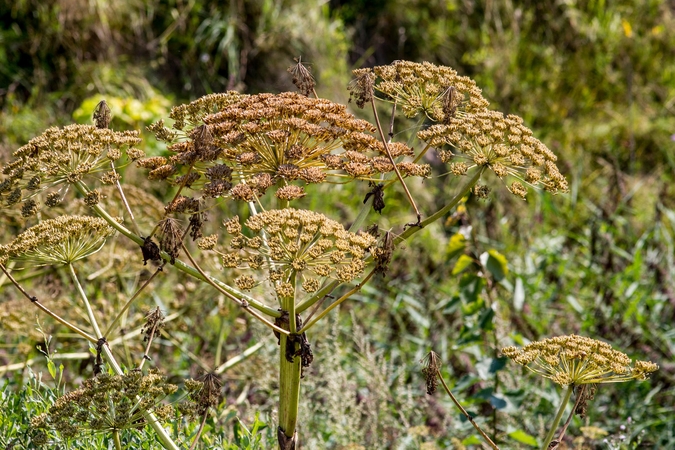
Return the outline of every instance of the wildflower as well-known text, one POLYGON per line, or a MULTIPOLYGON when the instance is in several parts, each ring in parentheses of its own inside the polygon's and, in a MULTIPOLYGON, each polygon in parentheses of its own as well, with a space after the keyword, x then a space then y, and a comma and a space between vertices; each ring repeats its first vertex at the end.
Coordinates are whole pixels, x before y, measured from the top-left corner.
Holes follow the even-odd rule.
POLYGON ((509 347, 502 349, 503 354, 518 364, 525 366, 531 371, 556 383, 564 386, 575 385, 620 382, 627 381, 634 379, 644 380, 653 372, 657 370, 658 366, 652 362, 640 361, 633 362, 627 355, 614 349, 607 343, 590 338, 574 335, 551 338, 531 343, 520 349, 509 347))
POLYGON ((62 216, 55 219, 45 220, 21 233, 13 240, 7 244, 0 247, 0 262, 4 263, 7 259, 15 259, 27 262, 34 265, 61 264, 68 264, 87 257, 96 252, 103 246, 107 238, 114 234, 114 229, 107 224, 103 219, 85 216, 62 216))
MULTIPOLYGON (((0 185, 0 193, 5 199, 5 204, 10 205, 25 201, 44 191, 64 183, 73 183, 109 168, 110 162, 119 159, 126 149, 140 143, 137 132, 130 131, 118 132, 89 125, 71 125, 63 128, 51 127, 41 135, 32 139, 13 154, 14 160, 3 167, 3 172, 7 177, 0 185)), ((117 178, 108 172, 102 178, 108 182, 114 182, 117 178)), ((51 200, 47 206, 55 204, 51 200)))
MULTIPOLYGON (((393 164, 381 162, 386 155, 383 143, 372 134, 375 130, 372 125, 349 114, 345 106, 323 99, 310 98, 297 93, 286 92, 277 95, 265 94, 238 97, 214 114, 197 116, 204 123, 185 134, 185 139, 172 142, 168 148, 174 154, 164 162, 155 157, 138 160, 138 164, 151 170, 148 177, 152 179, 165 179, 201 192, 203 197, 214 198, 227 195, 242 201, 253 201, 274 186, 277 197, 287 200, 297 199, 304 195, 304 187, 291 185, 342 181, 346 178, 372 180, 376 174, 393 171, 393 164)), ((428 176, 428 166, 401 160, 400 171, 409 176, 428 176)), ((413 150, 404 144, 390 145, 393 157, 415 156, 413 150)))
POLYGON ((166 382, 166 378, 155 371, 151 371, 145 376, 139 371, 130 371, 123 375, 114 376, 105 374, 86 380, 81 387, 58 398, 46 414, 35 421, 41 427, 54 429, 66 438, 72 438, 86 431, 97 433, 132 428, 137 428, 145 423, 144 414, 153 413, 161 421, 166 421, 173 413, 172 406, 160 404, 164 398, 177 390, 176 386, 166 382))
POLYGON ((527 191, 524 185, 535 187, 542 185, 544 189, 553 193, 568 191, 568 183, 555 164, 557 157, 542 143, 532 136, 532 132, 522 124, 522 119, 513 115, 505 116, 499 112, 485 110, 452 120, 447 124, 437 124, 417 133, 420 139, 437 148, 439 156, 443 162, 450 163, 450 172, 456 175, 463 175, 475 167, 487 167, 501 179, 511 177, 516 179, 509 187, 510 191, 521 198, 525 198, 527 191), (447 144, 451 149, 444 148, 447 144))
POLYGON ((392 102, 399 106, 407 117, 412 118, 422 112, 431 120, 439 122, 447 122, 453 117, 483 110, 488 106, 488 102, 482 97, 481 92, 474 81, 467 77, 459 76, 456 71, 451 68, 443 66, 437 66, 428 62, 418 63, 407 61, 396 61, 389 65, 373 67, 371 74, 371 69, 358 69, 353 72, 356 78, 354 86, 360 86, 362 90, 366 90, 365 82, 360 80, 371 80, 377 77, 375 82, 371 82, 373 89, 381 95, 383 100, 392 102))
MULTIPOLYGON (((347 232, 339 223, 315 212, 288 208, 287 209, 266 211, 251 217, 245 223, 245 227, 251 232, 244 233, 237 217, 226 222, 225 227, 230 236, 229 245, 214 250, 223 257, 223 264, 227 267, 244 269, 265 270, 270 280, 277 283, 275 287, 278 295, 283 297, 292 296, 295 288, 291 281, 297 279, 306 292, 315 292, 319 286, 318 278, 328 277, 348 282, 361 275, 365 266, 364 261, 365 255, 375 243, 375 238, 371 234, 347 232)), ((252 287, 252 280, 241 278, 240 284, 252 287)))

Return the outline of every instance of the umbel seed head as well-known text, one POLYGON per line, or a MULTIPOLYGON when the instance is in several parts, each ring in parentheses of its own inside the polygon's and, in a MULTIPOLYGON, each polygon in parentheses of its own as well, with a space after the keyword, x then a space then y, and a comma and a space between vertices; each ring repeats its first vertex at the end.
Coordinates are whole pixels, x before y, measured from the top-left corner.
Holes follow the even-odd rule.
MULTIPOLYGON (((344 106, 325 99, 310 98, 294 92, 231 97, 228 104, 220 104, 221 110, 211 114, 193 115, 202 124, 189 129, 185 123, 180 124, 186 129, 176 133, 184 139, 174 139, 168 148, 174 154, 165 161, 156 157, 138 160, 138 165, 150 169, 148 177, 155 180, 161 179, 199 191, 205 199, 228 196, 241 201, 253 201, 272 189, 277 197, 283 200, 294 200, 305 196, 305 185, 332 182, 343 183, 352 179, 373 180, 380 174, 394 171, 383 145, 373 134, 376 129, 366 121, 355 118, 344 106)), ((427 165, 401 160, 398 169, 405 176, 429 176, 430 170, 427 165)), ((414 151, 403 143, 389 146, 393 158, 414 157, 414 151)), ((157 133, 165 133, 163 126, 157 125, 152 128, 157 133)))
MULTIPOLYGON (((110 163, 119 159, 126 150, 141 142, 136 131, 115 132, 105 128, 100 128, 90 125, 70 125, 63 128, 51 127, 41 135, 32 139, 13 154, 14 160, 3 167, 3 173, 6 177, 0 184, 0 198, 6 207, 30 200, 40 193, 58 185, 75 183, 87 177, 99 175, 102 182, 113 182, 117 180, 115 172, 105 173, 110 167, 110 163)), ((34 202, 22 208, 24 215, 34 213, 37 206, 34 202)))
POLYGON ((521 118, 514 115, 504 115, 500 112, 486 110, 451 119, 448 124, 435 124, 417 133, 419 139, 436 148, 440 159, 449 165, 450 173, 457 176, 461 176, 476 168, 488 168, 500 179, 515 179, 509 186, 509 190, 515 195, 525 199, 527 192, 526 186, 541 187, 552 193, 564 192, 568 191, 568 183, 555 164, 558 157, 533 135, 531 130, 524 126, 521 118))
POLYGON ((358 69, 353 71, 354 79, 350 84, 350 91, 358 106, 361 107, 372 99, 373 91, 380 99, 394 103, 401 108, 406 117, 412 118, 423 112, 432 121, 445 123, 453 117, 483 110, 490 104, 483 97, 475 82, 468 77, 461 76, 452 68, 432 64, 428 62, 420 63, 399 60, 387 65, 375 67, 371 69, 358 69))
POLYGON ((62 216, 57 218, 43 221, 20 234, 8 244, 0 246, 0 263, 4 263, 10 259, 14 259, 35 265, 68 264, 87 257, 101 249, 107 239, 114 234, 114 230, 104 219, 85 216, 62 216))
MULTIPOLYGON (((349 232, 339 223, 326 217, 322 214, 311 211, 286 208, 286 209, 266 211, 249 218, 244 225, 250 232, 244 233, 238 217, 228 220, 224 225, 230 237, 228 246, 214 250, 221 255, 225 268, 265 270, 270 280, 275 283, 277 294, 282 297, 293 296, 294 288, 289 282, 295 279, 300 281, 301 287, 308 292, 315 292, 319 287, 319 279, 326 276, 346 283, 361 275, 365 266, 364 260, 366 253, 375 245, 376 239, 370 234, 349 232), (263 235, 267 245, 263 245, 263 235)), ((254 285, 251 277, 240 277, 238 284, 241 289, 250 289, 254 285)))
POLYGON ((633 361, 625 354, 612 348, 609 344, 591 338, 574 335, 555 337, 530 343, 521 349, 512 346, 503 348, 502 353, 515 362, 526 367, 531 371, 563 386, 574 385, 607 383, 628 381, 633 379, 640 380, 647 379, 650 374, 658 370, 658 365, 645 361, 633 361))

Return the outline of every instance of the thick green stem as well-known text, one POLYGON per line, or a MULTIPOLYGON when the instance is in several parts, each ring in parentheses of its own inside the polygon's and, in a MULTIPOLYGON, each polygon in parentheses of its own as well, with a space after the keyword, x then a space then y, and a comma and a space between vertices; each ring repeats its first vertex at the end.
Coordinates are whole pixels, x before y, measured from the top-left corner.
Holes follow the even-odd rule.
MULTIPOLYGON (((281 334, 279 339, 280 347, 280 384, 279 417, 279 445, 281 450, 295 449, 296 433, 296 427, 298 416, 301 372, 301 357, 295 356, 296 348, 296 333, 297 329, 295 305, 295 291, 293 296, 281 297, 281 307, 283 311, 288 313, 288 328, 291 336, 281 334)), ((295 274, 290 277, 289 282, 297 289, 295 274)))
MULTIPOLYGON (((280 431, 287 437, 289 442, 294 440, 298 414, 301 371, 301 358, 297 356, 293 358, 293 362, 288 361, 286 357, 286 349, 287 345, 292 345, 295 351, 295 341, 289 342, 288 337, 284 335, 280 335, 280 386, 279 409, 279 423, 280 431)), ((280 441, 280 446, 281 450, 288 450, 283 447, 280 441)), ((295 318, 290 318, 292 323, 295 318)))
POLYGON ((113 438, 115 445, 116 450, 122 450, 121 440, 120 439, 119 430, 115 429, 113 432, 113 438))
POLYGON ((574 389, 574 385, 568 385, 565 389, 564 397, 547 435, 543 442, 541 450, 547 450, 550 443, 561 420, 570 398, 572 394, 574 389))

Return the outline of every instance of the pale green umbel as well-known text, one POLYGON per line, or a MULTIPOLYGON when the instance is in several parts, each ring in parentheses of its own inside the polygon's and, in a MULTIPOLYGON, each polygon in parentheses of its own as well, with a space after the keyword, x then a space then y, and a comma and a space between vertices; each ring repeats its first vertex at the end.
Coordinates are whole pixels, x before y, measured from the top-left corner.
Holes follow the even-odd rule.
POLYGON ((114 230, 104 219, 85 216, 64 216, 53 219, 45 220, 21 233, 9 243, 0 247, 0 262, 3 263, 10 259, 21 261, 33 266, 52 265, 67 265, 90 256, 100 250, 105 243, 106 239, 114 234, 114 230))

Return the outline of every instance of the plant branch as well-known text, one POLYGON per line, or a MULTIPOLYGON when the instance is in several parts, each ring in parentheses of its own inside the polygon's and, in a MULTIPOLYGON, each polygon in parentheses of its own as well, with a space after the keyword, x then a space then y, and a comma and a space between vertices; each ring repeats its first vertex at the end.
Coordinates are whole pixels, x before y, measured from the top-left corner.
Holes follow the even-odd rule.
POLYGON ((99 327, 90 303, 84 290, 80 283, 76 273, 72 264, 68 264, 67 266, 72 279, 84 304, 90 324, 94 330, 95 335, 97 340, 104 337, 99 327))
POLYGON ((208 407, 204 413, 203 418, 200 424, 200 426, 194 439, 189 449, 190 450, 194 450, 204 429, 205 423, 208 417, 208 407))
POLYGON ((5 275, 24 296, 33 303, 36 307, 44 312, 55 320, 91 343, 95 344, 98 340, 75 325, 62 318, 53 312, 40 302, 37 297, 30 295, 14 278, 4 265, 0 263, 0 267, 5 275))
MULTIPOLYGON (((176 259, 173 266, 185 273, 203 281, 207 281, 207 278, 218 285, 223 289, 234 295, 236 295, 250 304, 250 306, 267 315, 275 318, 281 316, 278 310, 265 305, 253 298, 244 294, 229 286, 219 280, 203 275, 196 269, 186 264, 182 261, 176 259)), ((116 220, 98 204, 91 208, 111 226, 141 247, 144 243, 143 238, 136 235, 116 220)), ((74 184, 79 192, 84 195, 88 192, 88 188, 80 180, 74 184)), ((165 252, 161 250, 160 255, 164 261, 170 261, 172 257, 165 252)))
POLYGON ((588 385, 582 385, 577 394, 577 397, 574 405, 558 437, 557 438, 558 442, 562 442, 565 435, 567 429, 581 401, 584 396, 586 389, 588 385))
POLYGON ((240 307, 270 328, 280 333, 288 335, 288 331, 278 327, 262 316, 256 311, 250 308, 249 303, 245 300, 239 299, 225 290, 213 281, 210 276, 207 275, 196 262, 189 252, 184 243, 180 243, 186 255, 190 261, 203 277, 202 279, 212 286, 228 298, 237 303, 240 307))
POLYGON ((456 398, 447 385, 444 380, 441 374, 440 369, 437 369, 437 375, 443 386, 446 392, 450 397, 454 404, 459 408, 462 413, 470 422, 477 431, 483 437, 490 447, 496 450, 499 450, 499 448, 487 435, 479 426, 474 420, 472 416, 466 411, 456 398))
POLYGON ((126 303, 106 330, 104 336, 110 336, 119 321, 124 313, 128 310, 132 303, 138 296, 142 290, 148 286, 149 284, 160 271, 161 273, 166 262, 163 262, 149 278, 145 282, 133 295, 126 303))
POLYGON ((428 217, 419 224, 419 227, 410 227, 394 239, 394 246, 402 242, 417 232, 422 228, 434 222, 443 216, 456 206, 466 194, 470 191, 480 178, 485 168, 481 166, 474 174, 461 188, 459 192, 450 200, 451 201, 435 213, 428 217))
POLYGON ((399 171, 395 161, 390 152, 388 143, 383 131, 376 108, 374 97, 371 100, 371 104, 375 119, 377 128, 379 132, 386 154, 393 166, 395 172, 403 188, 408 199, 416 214, 417 222, 409 225, 414 227, 419 226, 421 227, 421 215, 413 198, 399 171))
MULTIPOLYGON (((129 215, 137 235, 141 236, 140 229, 136 221, 133 213, 127 200, 122 188, 120 181, 116 179, 115 184, 119 193, 125 209, 129 215)), ((113 172, 117 173, 115 166, 113 161, 110 161, 111 167, 113 172)))
POLYGON ((316 317, 304 325, 302 327, 296 334, 301 334, 305 332, 309 329, 316 323, 328 314, 332 310, 361 289, 365 284, 375 273, 374 267, 363 280, 342 296, 334 302, 332 303, 316 317))
MULTIPOLYGON (((167 450, 179 450, 177 446, 152 413, 146 411, 143 415, 146 419, 157 435, 158 439, 167 450)), ((115 359, 107 342, 105 342, 101 345, 101 349, 106 359, 116 374, 123 376, 124 372, 115 359)), ((89 306, 89 302, 84 291, 78 281, 71 264, 69 264, 72 276, 84 303, 89 306)), ((101 337, 100 332, 96 324, 95 330, 100 341, 101 337)), ((91 319, 95 325, 96 322, 92 311, 90 321, 91 319)), ((90 306, 87 310, 91 310, 90 306)))

